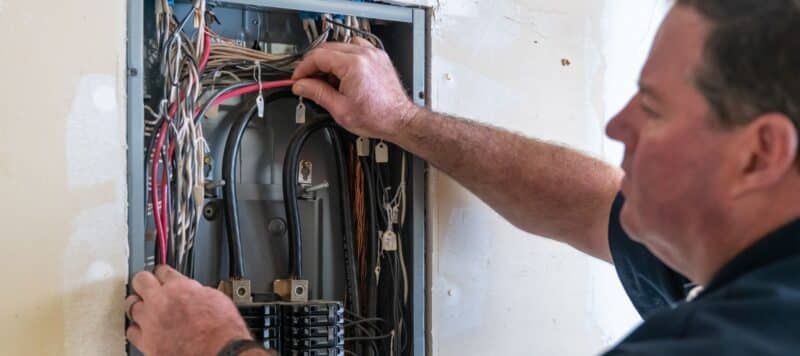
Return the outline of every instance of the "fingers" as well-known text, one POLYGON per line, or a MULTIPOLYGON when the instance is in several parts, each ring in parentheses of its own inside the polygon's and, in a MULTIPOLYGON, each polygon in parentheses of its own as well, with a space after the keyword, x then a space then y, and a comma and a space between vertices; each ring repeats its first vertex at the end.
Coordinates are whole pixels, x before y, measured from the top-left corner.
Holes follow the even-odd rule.
POLYGON ((160 265, 156 267, 154 272, 155 276, 161 284, 165 284, 187 278, 179 272, 167 265, 160 265))
POLYGON ((126 336, 130 343, 134 345, 137 349, 141 350, 142 340, 142 331, 139 326, 135 324, 131 324, 126 331, 126 336))
POLYGON ((325 42, 316 48, 321 48, 347 53, 362 53, 364 49, 362 46, 356 45, 354 41, 352 44, 340 42, 325 42))
POLYGON ((161 284, 155 276, 151 272, 143 271, 138 273, 133 277, 132 284, 133 289, 138 296, 142 298, 142 300, 147 300, 154 295, 157 291, 161 284))
POLYGON ((336 118, 343 113, 346 102, 346 98, 328 83, 318 79, 307 78, 298 80, 293 87, 293 91, 296 95, 310 99, 324 108, 336 118))
POLYGON ((332 74, 340 78, 344 77, 347 73, 348 67, 353 62, 354 58, 353 54, 338 51, 324 48, 319 48, 310 52, 296 68, 292 77, 293 81, 319 73, 323 73, 332 74))
POLYGON ((371 48, 375 48, 375 47, 371 42, 366 39, 359 37, 354 37, 351 41, 351 43, 358 46, 371 48))
POLYGON ((125 303, 126 309, 126 314, 128 318, 132 321, 136 322, 137 318, 140 316, 138 311, 142 310, 136 306, 141 303, 142 299, 136 294, 132 294, 126 298, 125 303))

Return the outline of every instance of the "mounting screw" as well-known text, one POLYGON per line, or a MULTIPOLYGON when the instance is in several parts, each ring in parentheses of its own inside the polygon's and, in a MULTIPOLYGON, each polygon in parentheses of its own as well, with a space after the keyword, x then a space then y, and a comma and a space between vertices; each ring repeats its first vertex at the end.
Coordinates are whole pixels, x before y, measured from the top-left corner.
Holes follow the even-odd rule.
POLYGON ((135 68, 129 68, 128 71, 128 75, 134 77, 138 75, 138 70, 135 68))
POLYGON ((283 219, 279 218, 273 218, 268 222, 267 229, 270 234, 278 236, 281 236, 285 234, 287 230, 287 224, 283 219))
POLYGON ((425 99, 425 93, 424 91, 420 91, 418 94, 419 99, 425 99))
POLYGON ((205 205, 205 206, 203 210, 203 215, 205 219, 210 221, 216 219, 216 218, 218 214, 217 204, 214 202, 210 202, 205 205))
POLYGON ((294 292, 296 296, 301 296, 304 294, 305 290, 303 286, 296 286, 294 292))
POLYGON ((239 297, 244 297, 246 295, 247 291, 245 287, 239 287, 236 292, 239 297))

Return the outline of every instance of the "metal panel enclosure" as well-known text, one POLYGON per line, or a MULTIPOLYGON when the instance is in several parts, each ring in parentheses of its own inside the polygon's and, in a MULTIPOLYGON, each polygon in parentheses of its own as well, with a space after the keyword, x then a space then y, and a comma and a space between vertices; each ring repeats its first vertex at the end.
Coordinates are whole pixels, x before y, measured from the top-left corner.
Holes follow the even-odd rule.
MULTIPOLYGON (((334 0, 230 0, 217 2, 215 13, 223 22, 214 30, 227 37, 283 46, 302 43, 305 39, 296 10, 358 16, 375 20, 374 32, 382 38, 409 94, 420 105, 426 104, 426 10, 379 4, 334 0)), ((242 241, 247 273, 254 293, 270 293, 273 279, 287 276, 287 239, 281 180, 283 158, 289 138, 296 128, 293 118, 296 102, 283 99, 267 106, 265 118, 251 125, 244 136, 239 163, 239 196, 241 215, 242 241)), ((128 155, 130 276, 141 270, 152 269, 154 261, 154 243, 146 237, 152 235, 152 219, 148 216, 145 195, 145 103, 152 99, 155 86, 153 46, 153 0, 138 1, 128 1, 128 155)), ((330 182, 331 188, 319 191, 300 202, 302 220, 306 277, 310 282, 310 299, 342 300, 344 287, 342 240, 339 234, 338 212, 335 170, 327 137, 317 134, 306 146, 300 158, 313 162, 312 183, 330 182)), ((405 355, 425 355, 425 163, 414 157, 409 166, 408 192, 409 196, 408 222, 403 232, 410 287, 410 297, 407 311, 409 343, 405 355)), ((227 247, 220 199, 213 197, 206 198, 205 215, 197 237, 194 278, 211 287, 227 276, 227 247)), ((225 141, 232 122, 244 114, 239 102, 227 102, 213 118, 203 119, 203 129, 215 162, 220 162, 225 141)), ((179 14, 189 11, 191 4, 178 2, 174 10, 179 14)), ((220 165, 215 163, 213 176, 219 177, 220 165)), ((389 163, 398 166, 398 158, 389 163)))

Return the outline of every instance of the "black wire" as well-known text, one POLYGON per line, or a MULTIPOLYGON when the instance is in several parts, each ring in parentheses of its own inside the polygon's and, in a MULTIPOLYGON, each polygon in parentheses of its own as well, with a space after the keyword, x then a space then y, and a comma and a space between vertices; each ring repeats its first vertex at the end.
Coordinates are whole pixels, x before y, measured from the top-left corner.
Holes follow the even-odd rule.
MULTIPOLYGON (((170 49, 188 22, 188 21, 192 16, 194 11, 189 11, 181 21, 180 21, 178 26, 172 36, 171 35, 167 41, 165 38, 165 42, 161 50, 161 59, 162 67, 160 68, 162 76, 163 75, 171 80, 171 74, 167 70, 169 66, 167 65, 172 61, 167 61, 169 49, 170 49)), ((167 97, 167 93, 164 93, 163 97, 167 97)), ((173 17, 177 23, 177 18, 173 16, 173 17)))
POLYGON ((356 314, 360 314, 358 279, 356 271, 355 244, 353 232, 353 218, 351 214, 351 208, 349 184, 350 180, 348 175, 346 155, 342 140, 337 131, 335 122, 328 117, 321 120, 316 120, 300 127, 292 137, 287 148, 283 169, 283 189, 289 237, 289 261, 291 277, 297 279, 302 278, 302 234, 299 210, 297 201, 298 193, 297 177, 299 173, 300 152, 308 138, 317 131, 324 130, 330 140, 333 150, 339 187, 340 218, 341 216, 345 270, 345 287, 347 294, 347 308, 356 314))
POLYGON ((350 341, 371 340, 381 340, 392 337, 392 334, 383 334, 385 335, 373 336, 357 336, 353 337, 345 338, 345 341, 350 341))
POLYGON ((215 100, 224 95, 234 90, 246 87, 257 83, 253 82, 242 82, 242 83, 229 86, 222 89, 216 93, 212 97, 207 100, 202 109, 194 119, 196 123, 203 117, 205 116, 215 100))
MULTIPOLYGON (((378 355, 379 353, 378 347, 375 340, 359 340, 362 341, 369 341, 367 344, 371 349, 374 353, 374 355, 378 355)), ((365 334, 369 336, 375 336, 373 333, 362 325, 358 324, 357 324, 353 326, 355 326, 365 334)))
POLYGON ((367 256, 368 293, 367 304, 365 314, 369 317, 377 316, 378 281, 374 273, 379 252, 378 250, 379 246, 376 239, 379 230, 377 226, 378 222, 377 218, 375 186, 372 177, 372 172, 369 161, 369 157, 359 157, 363 173, 365 184, 365 195, 364 199, 368 213, 368 235, 367 244, 369 251, 367 256))
MULTIPOLYGON (((225 206, 225 223, 229 247, 229 274, 231 279, 244 279, 244 259, 242 255, 242 246, 239 219, 237 189, 238 180, 236 171, 237 167, 236 160, 240 153, 242 139, 246 129, 257 113, 257 108, 254 104, 249 112, 234 123, 230 130, 226 142, 223 156, 222 169, 223 179, 225 183, 223 187, 223 199, 225 206)), ((276 101, 280 99, 294 97, 290 90, 285 88, 268 92, 264 97, 265 105, 276 101)))
POLYGON ((352 213, 349 183, 351 180, 348 174, 346 152, 341 137, 333 124, 326 130, 329 136, 334 150, 340 186, 340 198, 342 225, 344 239, 345 277, 346 288, 349 292, 348 304, 350 304, 349 308, 353 313, 360 314, 360 302, 358 277, 356 269, 354 223, 352 213))
POLYGON ((296 130, 289 142, 284 159, 282 181, 285 206, 289 237, 289 269, 291 277, 297 279, 301 278, 303 274, 302 265, 302 234, 300 222, 299 208, 297 202, 297 177, 299 169, 300 153, 306 140, 315 132, 330 125, 330 120, 319 120, 300 127, 296 130))
POLYGON ((370 325, 374 325, 373 322, 381 321, 382 322, 386 322, 381 318, 374 317, 372 318, 367 318, 360 320, 351 321, 344 324, 345 328, 346 327, 353 325, 367 323, 370 325))
POLYGON ((225 223, 228 241, 229 257, 229 275, 230 279, 242 279, 244 276, 244 263, 242 255, 242 248, 239 224, 238 205, 236 179, 236 159, 239 153, 242 137, 246 128, 252 117, 256 115, 257 109, 255 104, 242 119, 236 121, 230 130, 226 142, 223 156, 222 171, 223 179, 225 183, 223 187, 223 200, 225 204, 225 223))

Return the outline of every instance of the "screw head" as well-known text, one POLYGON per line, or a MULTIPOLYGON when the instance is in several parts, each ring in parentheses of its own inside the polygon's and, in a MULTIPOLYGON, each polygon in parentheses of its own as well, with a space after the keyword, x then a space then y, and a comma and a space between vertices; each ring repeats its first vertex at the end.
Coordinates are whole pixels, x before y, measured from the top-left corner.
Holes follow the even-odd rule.
POLYGON ((281 218, 275 218, 272 219, 268 222, 267 229, 270 234, 274 235, 281 236, 285 234, 287 230, 287 223, 281 218))
POLYGON ((203 211, 203 215, 205 219, 210 221, 216 219, 217 215, 218 217, 218 213, 217 204, 214 202, 209 202, 204 206, 203 211))

